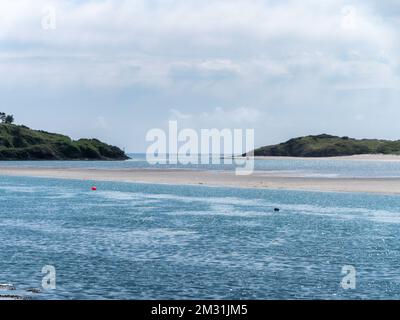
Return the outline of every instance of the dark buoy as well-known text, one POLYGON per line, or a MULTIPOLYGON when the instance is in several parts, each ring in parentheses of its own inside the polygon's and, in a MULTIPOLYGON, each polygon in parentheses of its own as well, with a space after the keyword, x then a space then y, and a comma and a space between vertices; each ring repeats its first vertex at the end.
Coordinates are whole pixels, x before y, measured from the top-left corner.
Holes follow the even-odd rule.
POLYGON ((275 212, 279 212, 281 210, 279 208, 275 208, 274 211, 275 212))
POLYGON ((97 187, 95 186, 94 186, 90 189, 93 191, 97 191, 97 187))

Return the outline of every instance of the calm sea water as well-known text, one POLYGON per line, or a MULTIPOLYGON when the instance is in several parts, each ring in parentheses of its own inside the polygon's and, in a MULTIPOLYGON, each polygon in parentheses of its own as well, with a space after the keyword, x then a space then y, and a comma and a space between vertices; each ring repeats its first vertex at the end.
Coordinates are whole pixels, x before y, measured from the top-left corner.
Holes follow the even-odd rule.
POLYGON ((0 283, 13 283, 17 288, 16 294, 41 299, 299 299, 367 299, 400 298, 400 197, 378 195, 326 193, 241 189, 147 185, 105 182, 97 183, 98 191, 90 191, 93 182, 51 179, 0 177, 0 283), (25 292, 27 288, 40 288, 43 275, 41 271, 44 265, 52 265, 56 268, 57 289, 36 294, 25 292), (353 265, 357 271, 356 290, 343 290, 340 285, 343 265, 353 265), (279 213, 272 212, 275 207, 282 208, 279 213))
MULTIPOLYGON (((275 172, 292 175, 318 177, 336 178, 339 177, 400 177, 400 162, 390 161, 365 161, 343 160, 309 159, 278 159, 274 160, 255 160, 255 170, 275 172)), ((151 165, 147 162, 145 154, 130 154, 131 159, 127 161, 25 161, 1 161, 0 166, 23 167, 39 167, 62 168, 92 168, 115 169, 124 169, 135 168, 146 169, 169 168, 211 170, 233 170, 237 167, 232 164, 224 164, 223 159, 220 164, 200 164, 196 165, 192 164, 186 165, 151 165)))

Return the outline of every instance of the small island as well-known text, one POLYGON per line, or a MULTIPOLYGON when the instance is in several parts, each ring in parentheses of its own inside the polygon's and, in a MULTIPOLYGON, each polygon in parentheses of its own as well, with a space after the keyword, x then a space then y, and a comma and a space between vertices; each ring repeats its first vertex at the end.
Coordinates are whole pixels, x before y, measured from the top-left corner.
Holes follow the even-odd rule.
MULTIPOLYGON (((346 137, 341 137, 325 134, 319 135, 311 135, 302 137, 294 138, 286 142, 280 144, 262 147, 254 150, 254 156, 276 156, 299 157, 329 157, 348 156, 368 154, 383 154, 400 155, 400 140, 393 141, 389 140, 367 139, 357 139, 346 137)), ((250 155, 250 153, 244 155, 250 155)))
POLYGON ((22 125, 15 125, 13 116, 0 112, 0 160, 125 160, 130 158, 124 152, 117 147, 106 144, 96 139, 80 139, 75 141, 64 135, 38 130, 34 130, 22 125))

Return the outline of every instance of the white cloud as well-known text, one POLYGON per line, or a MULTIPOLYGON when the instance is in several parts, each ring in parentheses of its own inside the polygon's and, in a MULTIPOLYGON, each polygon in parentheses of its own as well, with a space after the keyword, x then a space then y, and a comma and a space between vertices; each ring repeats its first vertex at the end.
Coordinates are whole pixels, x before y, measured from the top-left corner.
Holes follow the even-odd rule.
POLYGON ((170 109, 171 116, 170 120, 182 120, 191 119, 192 117, 192 115, 190 114, 185 114, 181 112, 178 110, 174 109, 170 109))
POLYGON ((104 116, 99 116, 101 115, 97 116, 94 123, 94 127, 97 129, 104 130, 109 130, 111 128, 107 120, 104 116))
POLYGON ((349 7, 344 1, 299 1, 223 0, 202 2, 191 0, 160 1, 137 0, 123 1, 67 1, 55 0, 50 3, 57 11, 57 29, 48 31, 41 28, 42 10, 50 2, 43 0, 32 1, 24 0, 3 0, 0 4, 0 38, 2 42, 8 44, 3 52, 19 57, 12 67, 20 71, 11 76, 33 82, 44 73, 52 84, 56 72, 59 80, 72 83, 78 79, 93 85, 123 85, 141 83, 160 85, 168 83, 168 74, 175 71, 177 67, 184 68, 211 76, 228 72, 254 78, 254 72, 265 71, 258 76, 268 77, 272 73, 287 73, 288 65, 315 65, 313 58, 306 59, 303 55, 319 51, 321 55, 317 62, 323 59, 326 64, 347 63, 350 72, 356 67, 342 58, 350 51, 357 50, 360 58, 369 61, 377 60, 383 51, 387 57, 387 63, 392 69, 397 66, 398 46, 398 32, 394 26, 377 14, 363 1, 349 7), (28 64, 21 54, 43 60, 38 64, 28 64), (49 55, 58 59, 49 59, 49 55))
MULTIPOLYGON (((141 116, 141 122, 153 127, 153 122, 176 117, 193 125, 224 127, 246 125, 259 128, 261 136, 270 136, 273 142, 289 135, 306 133, 310 130, 335 129, 356 132, 351 123, 342 117, 346 111, 352 120, 359 114, 372 114, 383 107, 393 111, 399 102, 399 55, 400 11, 396 13, 396 2, 372 0, 325 0, 282 1, 270 0, 218 0, 208 1, 186 0, 103 0, 99 1, 25 0, 1 0, 0 5, 0 73, 4 75, 0 80, 3 100, 22 111, 26 102, 17 100, 24 96, 39 109, 50 100, 54 109, 57 104, 66 114, 71 106, 87 110, 87 121, 95 119, 99 112, 108 119, 107 112, 120 115, 121 128, 134 128, 132 121, 141 116), (42 30, 43 8, 49 5, 57 10, 56 30, 42 30), (268 128, 273 128, 273 133, 268 134, 268 128)), ((41 121, 39 115, 28 118, 35 124, 41 121)), ((359 133, 368 132, 369 127, 360 125, 359 133)), ((70 126, 57 119, 67 131, 70 126)), ((131 134, 137 137, 145 134, 137 131, 131 134)), ((385 136, 390 135, 389 128, 384 128, 385 136)), ((115 137, 126 136, 115 132, 115 137)), ((386 122, 392 123, 393 115, 386 122)))
POLYGON ((241 107, 230 110, 225 109, 218 106, 214 111, 210 113, 206 112, 202 113, 200 117, 203 119, 205 123, 218 123, 219 121, 219 126, 223 125, 224 122, 232 123, 236 125, 240 124, 241 125, 248 125, 257 122, 261 117, 261 112, 257 109, 245 107, 241 107))
POLYGON ((175 109, 170 110, 171 115, 170 120, 179 120, 183 125, 195 128, 204 128, 215 127, 220 128, 224 127, 224 124, 228 124, 231 126, 238 127, 251 126, 258 122, 262 118, 266 121, 266 115, 259 110, 254 108, 245 107, 233 108, 226 108, 218 107, 208 112, 201 112, 187 114, 175 109))

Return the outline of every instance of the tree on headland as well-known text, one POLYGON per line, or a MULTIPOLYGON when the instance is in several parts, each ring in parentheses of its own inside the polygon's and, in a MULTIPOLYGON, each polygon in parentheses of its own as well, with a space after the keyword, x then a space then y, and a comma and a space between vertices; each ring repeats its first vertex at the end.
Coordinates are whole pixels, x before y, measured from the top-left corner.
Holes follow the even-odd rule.
POLYGON ((6 113, 2 112, 0 112, 0 119, 1 123, 12 124, 14 121, 14 116, 12 115, 7 115, 6 113))
POLYGON ((12 124, 14 121, 14 116, 12 115, 7 115, 5 118, 4 122, 8 124, 12 124))

